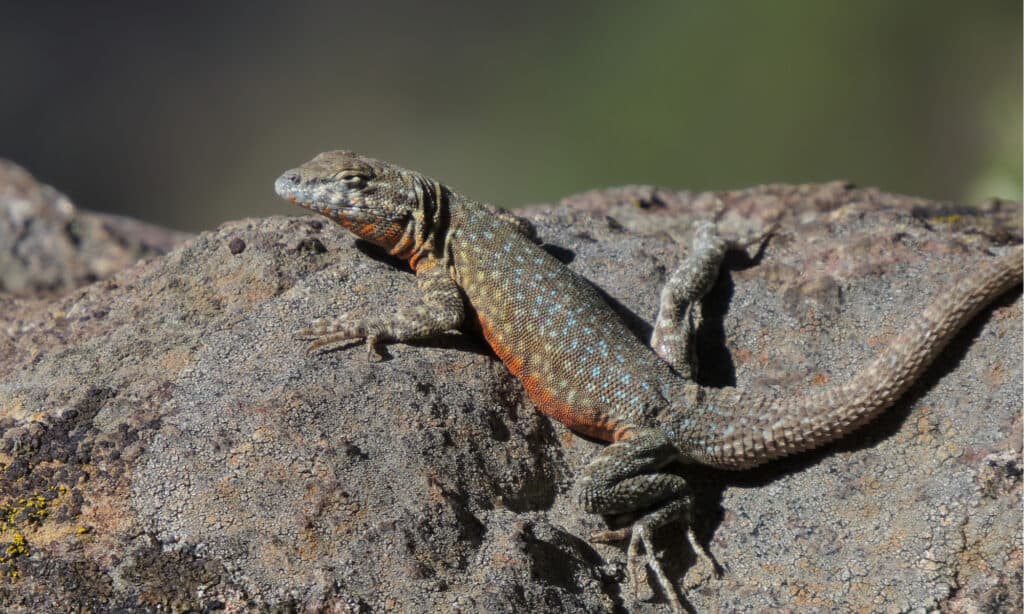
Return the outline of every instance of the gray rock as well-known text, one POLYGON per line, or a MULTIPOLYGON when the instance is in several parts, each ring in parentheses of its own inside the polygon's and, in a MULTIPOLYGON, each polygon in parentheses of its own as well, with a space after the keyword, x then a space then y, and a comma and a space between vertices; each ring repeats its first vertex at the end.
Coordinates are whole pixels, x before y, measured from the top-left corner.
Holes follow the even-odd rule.
POLYGON ((27 171, 10 161, 0 158, 0 293, 22 296, 52 296, 73 288, 107 278, 143 258, 164 254, 191 235, 158 227, 125 217, 81 211, 74 207, 66 196, 50 186, 38 183, 27 171))
MULTIPOLYGON (((85 286, 2 269, 0 279, 21 275, 20 288, 44 287, 46 298, 0 297, 0 547, 0 603, 6 611, 255 610, 348 612, 665 611, 664 600, 636 602, 624 578, 623 547, 589 544, 585 537, 605 522, 581 513, 569 494, 573 476, 600 447, 537 414, 517 383, 477 338, 467 332, 416 345, 391 345, 387 361, 370 362, 363 346, 311 358, 291 333, 313 317, 344 311, 389 311, 412 298, 414 277, 320 218, 275 218, 234 221, 85 286)), ((703 513, 698 529, 726 573, 709 581, 684 575, 693 558, 677 525, 658 532, 668 569, 686 588, 685 599, 698 611, 830 610, 899 611, 915 610, 990 611, 1021 608, 1021 301, 1016 289, 969 325, 897 407, 840 444, 744 473, 689 469, 703 513)), ((717 195, 632 187, 587 193, 556 206, 525 209, 552 250, 603 289, 641 336, 648 333, 661 283, 686 251, 686 231, 694 218, 717 216, 725 233, 747 237, 774 223, 778 230, 762 252, 733 253, 707 305, 699 342, 702 382, 799 390, 843 379, 874 354, 954 278, 1003 244, 1020 240, 1019 203, 990 203, 988 214, 836 184, 763 187, 717 195)))

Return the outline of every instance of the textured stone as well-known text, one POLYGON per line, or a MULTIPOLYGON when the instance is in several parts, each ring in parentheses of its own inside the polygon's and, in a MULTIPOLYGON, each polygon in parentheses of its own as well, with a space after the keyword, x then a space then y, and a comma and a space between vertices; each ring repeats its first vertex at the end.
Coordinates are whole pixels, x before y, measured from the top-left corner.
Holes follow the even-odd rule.
POLYGON ((66 196, 49 186, 38 183, 28 172, 8 160, 0 159, 0 293, 19 296, 52 295, 106 278, 143 258, 165 254, 176 244, 186 239, 190 235, 158 227, 125 217, 82 211, 73 206, 66 196))
MULTIPOLYGON (((390 359, 370 363, 363 347, 307 358, 291 334, 312 318, 342 311, 388 311, 411 299, 416 285, 408 271, 317 218, 273 218, 230 222, 186 241, 165 256, 123 262, 95 283, 22 281, 40 297, 0 296, 0 502, 7 520, 0 547, 22 535, 27 550, 0 560, 0 606, 9 611, 295 608, 300 611, 662 611, 664 602, 635 603, 625 578, 622 547, 589 544, 584 537, 604 523, 581 513, 569 493, 573 475, 599 447, 535 413, 517 383, 475 336, 457 333, 433 343, 389 346, 390 359)), ((693 558, 676 526, 658 532, 668 571, 687 585, 686 599, 698 611, 955 609, 988 611, 1021 608, 1021 303, 1017 289, 967 327, 895 409, 837 445, 743 473, 691 470, 703 514, 697 529, 726 571, 722 578, 702 583, 684 574, 693 558)), ((694 217, 717 216, 725 233, 746 237, 769 223, 779 226, 763 253, 733 253, 707 304, 699 345, 702 383, 799 389, 846 377, 923 309, 949 278, 1020 234, 1018 203, 992 203, 987 214, 837 184, 763 187, 712 196, 636 186, 581 194, 557 206, 525 209, 554 253, 601 287, 640 335, 648 335, 661 283, 685 253, 687 230, 694 217)), ((9 200, 0 203, 0 217, 14 215, 9 200)))

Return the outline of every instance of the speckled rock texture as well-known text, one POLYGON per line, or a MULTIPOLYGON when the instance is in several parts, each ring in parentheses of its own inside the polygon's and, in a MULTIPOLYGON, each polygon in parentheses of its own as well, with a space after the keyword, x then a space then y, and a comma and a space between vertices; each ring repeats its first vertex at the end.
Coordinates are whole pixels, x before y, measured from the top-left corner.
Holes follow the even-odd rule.
POLYGON ((55 296, 72 288, 107 278, 143 258, 165 254, 176 244, 188 238, 188 234, 168 230, 125 217, 78 211, 66 196, 49 186, 38 183, 27 171, 10 161, 0 158, 0 294, 20 296, 55 296))
MULTIPOLYGON (((415 281, 409 271, 320 219, 277 217, 230 222, 181 243, 167 255, 121 264, 120 271, 71 276, 61 283, 20 273, 14 260, 1 260, 0 279, 22 279, 0 296, 0 603, 2 611, 663 612, 664 600, 637 601, 625 580, 623 547, 589 544, 584 537, 605 523, 580 511, 569 494, 573 476, 600 447, 535 413, 520 386, 477 338, 467 332, 416 345, 391 345, 385 361, 369 361, 363 346, 310 358, 291 334, 312 318, 342 311, 386 312, 411 299, 415 281)), ((696 529, 726 573, 711 581, 685 574, 693 558, 677 526, 657 533, 666 565, 695 611, 1012 611, 1021 609, 1021 293, 1017 288, 976 318, 890 413, 837 445, 737 474, 686 467, 703 513, 696 529)), ((733 253, 706 304, 699 353, 702 383, 800 390, 843 379, 875 353, 956 276, 1020 239, 1020 204, 991 202, 984 213, 835 184, 763 187, 714 195, 635 187, 604 190, 525 210, 554 254, 601 287, 641 337, 649 333, 661 284, 685 253, 691 221, 715 216, 726 234, 745 237, 776 224, 768 244, 733 253)), ((0 194, 37 189, 7 173, 0 194)), ((18 213, 9 198, 0 203, 0 220, 18 213)), ((76 219, 101 220, 64 205, 76 219)), ((3 226, 0 247, 14 241, 3 226)))

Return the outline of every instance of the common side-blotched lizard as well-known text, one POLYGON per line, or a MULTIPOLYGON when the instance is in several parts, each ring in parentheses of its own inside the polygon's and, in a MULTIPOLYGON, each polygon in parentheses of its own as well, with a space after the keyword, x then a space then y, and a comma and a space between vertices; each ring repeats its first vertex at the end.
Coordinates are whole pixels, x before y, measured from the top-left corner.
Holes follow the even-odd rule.
POLYGON ((627 565, 634 583, 639 581, 644 564, 650 568, 674 610, 683 610, 678 594, 659 564, 649 536, 654 528, 683 519, 694 552, 708 562, 692 531, 693 499, 685 478, 662 470, 671 463, 697 463, 725 469, 747 468, 831 442, 880 414, 903 394, 954 334, 988 303, 1021 282, 1024 256, 1020 247, 982 263, 940 296, 870 363, 845 382, 807 395, 772 397, 733 388, 707 388, 694 383, 691 346, 695 308, 714 283, 727 245, 709 222, 696 225, 691 253, 665 285, 650 347, 643 345, 588 282, 538 246, 533 226, 511 214, 470 200, 429 177, 346 151, 326 152, 280 177, 274 187, 282 197, 333 220, 360 237, 409 262, 417 277, 422 301, 397 313, 362 319, 343 316, 317 320, 299 333, 311 352, 328 351, 353 340, 364 339, 372 352, 375 344, 427 338, 458 328, 466 319, 477 324, 490 347, 521 382, 540 411, 584 434, 611 442, 582 472, 575 489, 585 510, 604 515, 633 513, 638 516, 629 529, 597 533, 591 538, 600 541, 629 538, 627 565))

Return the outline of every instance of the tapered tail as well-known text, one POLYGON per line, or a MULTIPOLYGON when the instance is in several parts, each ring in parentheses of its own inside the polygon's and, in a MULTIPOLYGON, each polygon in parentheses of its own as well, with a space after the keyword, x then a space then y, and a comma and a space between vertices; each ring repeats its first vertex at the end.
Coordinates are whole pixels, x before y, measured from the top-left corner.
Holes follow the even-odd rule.
POLYGON ((706 410, 693 433, 685 433, 683 439, 693 442, 693 449, 682 450, 686 455, 700 463, 727 469, 741 469, 817 447, 840 438, 877 416, 901 397, 957 332, 989 303, 1022 282, 1024 251, 1019 247, 1003 256, 989 260, 963 278, 945 294, 939 297, 873 361, 847 382, 801 396, 773 398, 732 388, 706 390, 706 410))

